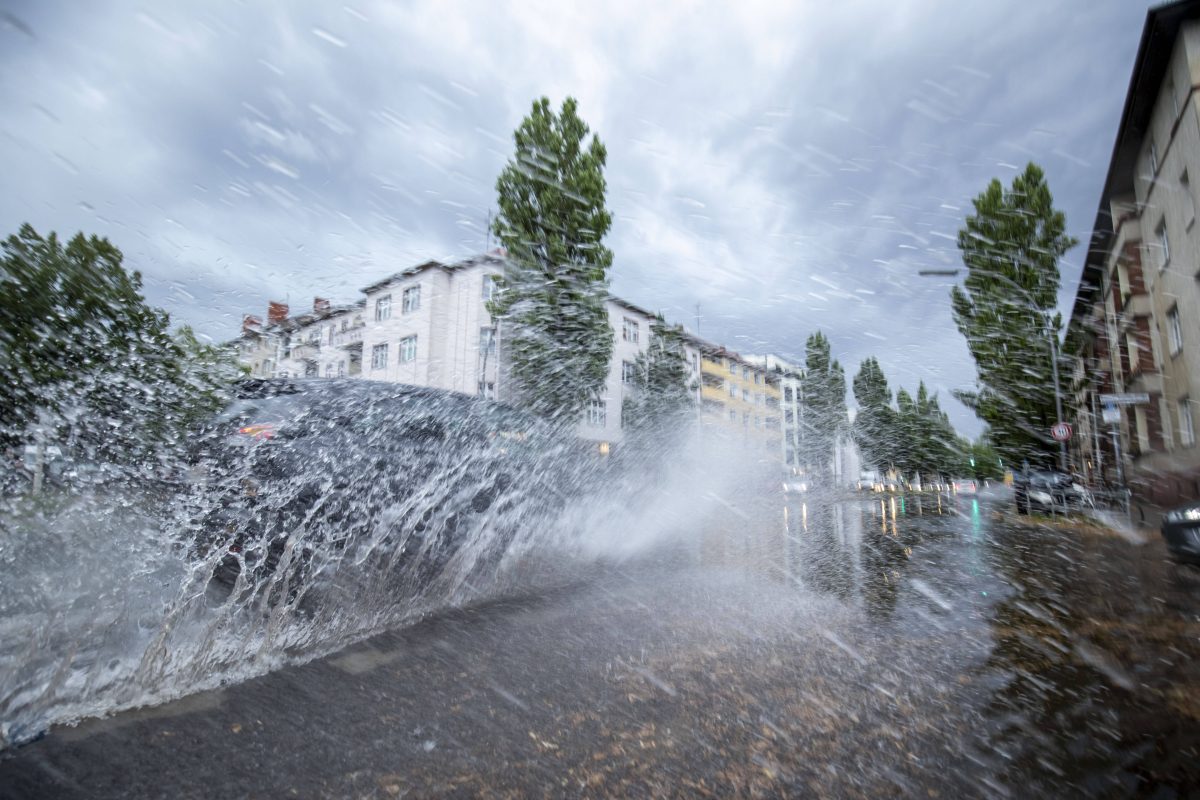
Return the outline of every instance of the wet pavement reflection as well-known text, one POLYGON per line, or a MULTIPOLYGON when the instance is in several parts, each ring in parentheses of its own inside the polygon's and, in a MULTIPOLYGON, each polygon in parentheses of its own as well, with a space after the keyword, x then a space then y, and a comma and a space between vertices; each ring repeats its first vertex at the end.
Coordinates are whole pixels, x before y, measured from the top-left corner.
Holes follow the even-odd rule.
POLYGON ((762 531, 756 559, 696 564, 665 553, 644 563, 604 567, 586 585, 440 615, 325 659, 172 704, 53 731, 48 737, 0 757, 0 796, 306 796, 797 796, 1187 796, 1200 780, 1200 570, 1171 563, 1156 538, 1141 545, 1086 526, 1016 520, 1000 498, 924 495, 789 504, 780 530, 762 531))

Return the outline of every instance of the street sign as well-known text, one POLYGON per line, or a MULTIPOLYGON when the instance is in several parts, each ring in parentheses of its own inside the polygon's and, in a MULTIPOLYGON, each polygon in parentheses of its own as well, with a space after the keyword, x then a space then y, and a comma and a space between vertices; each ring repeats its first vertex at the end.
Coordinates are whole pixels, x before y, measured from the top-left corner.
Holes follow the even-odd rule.
POLYGON ((1099 397, 1101 403, 1105 405, 1130 405, 1147 404, 1151 401, 1148 393, 1125 393, 1123 394, 1101 394, 1099 397))
POLYGON ((1102 422, 1106 424, 1119 424, 1121 419, 1121 414, 1119 408, 1114 405, 1104 405, 1101 416, 1102 418, 1102 422))
POLYGON ((1072 433, 1072 428, 1067 422, 1057 422, 1051 429, 1052 436, 1057 441, 1064 442, 1070 440, 1072 433))

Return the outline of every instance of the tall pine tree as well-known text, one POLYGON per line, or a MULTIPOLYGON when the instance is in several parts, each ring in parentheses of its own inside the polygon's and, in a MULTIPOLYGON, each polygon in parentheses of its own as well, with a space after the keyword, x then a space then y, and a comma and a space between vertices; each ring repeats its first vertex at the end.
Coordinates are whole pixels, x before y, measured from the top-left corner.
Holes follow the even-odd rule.
POLYGON ((568 97, 556 115, 545 97, 534 102, 530 113, 514 132, 515 152, 497 180, 499 212, 492 227, 508 254, 499 292, 489 309, 502 323, 518 401, 541 414, 567 425, 575 421, 588 401, 596 398, 605 384, 614 341, 605 305, 608 293, 607 274, 613 254, 602 242, 612 223, 605 205, 605 148, 578 115, 576 100, 568 97))
POLYGON ((884 471, 893 466, 895 458, 895 433, 896 415, 891 406, 892 396, 882 369, 874 357, 869 357, 863 361, 853 381, 853 392, 858 405, 858 412, 853 425, 853 437, 865 464, 884 471))
POLYGON ((968 273, 963 286, 952 290, 953 315, 958 329, 965 336, 978 370, 978 391, 955 394, 989 426, 997 453, 1011 463, 1030 462, 1044 465, 1053 461, 1055 446, 1049 432, 1056 419, 1052 369, 1052 337, 1057 338, 1063 322, 1056 312, 1060 258, 1078 242, 1065 232, 1065 215, 1053 207, 1053 199, 1041 168, 1031 162, 1007 189, 996 179, 973 201, 975 213, 967 218, 957 240, 968 273))
POLYGON ((844 433, 848 423, 845 399, 846 387, 843 367, 832 357, 828 339, 819 331, 810 336, 806 343, 805 372, 802 381, 803 422, 801 434, 801 460, 809 472, 825 479, 831 476, 835 449, 840 435, 844 433))

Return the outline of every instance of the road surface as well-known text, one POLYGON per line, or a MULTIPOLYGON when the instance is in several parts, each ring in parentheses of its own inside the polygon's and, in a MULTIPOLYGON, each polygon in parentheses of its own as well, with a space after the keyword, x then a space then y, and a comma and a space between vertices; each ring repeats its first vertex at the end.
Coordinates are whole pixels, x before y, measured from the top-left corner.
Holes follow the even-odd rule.
POLYGON ((661 560, 604 568, 587 584, 439 615, 320 660, 161 706, 63 728, 0 757, 0 797, 122 797, 727 796, 1181 796, 1200 784, 1200 571, 1169 562, 1159 540, 1141 543, 1081 526, 1019 524, 996 503, 960 498, 873 500, 788 508, 788 536, 779 550, 735 540, 696 564, 661 560))

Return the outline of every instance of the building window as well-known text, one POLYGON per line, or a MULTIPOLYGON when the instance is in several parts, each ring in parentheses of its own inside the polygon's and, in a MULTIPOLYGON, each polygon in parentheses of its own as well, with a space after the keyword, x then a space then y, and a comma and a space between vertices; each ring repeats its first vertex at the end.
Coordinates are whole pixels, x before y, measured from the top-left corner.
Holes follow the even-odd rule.
POLYGON ((1180 440, 1182 446, 1189 447, 1195 445, 1195 438, 1193 421, 1189 398, 1185 397, 1178 401, 1177 410, 1179 424, 1180 440))
POLYGON ((635 343, 639 343, 639 327, 638 322, 629 318, 623 318, 622 336, 625 341, 635 343))
POLYGON ((417 356, 417 335, 405 337, 400 340, 400 363, 409 363, 414 361, 417 356))
POLYGON ((748 427, 750 419, 750 412, 742 412, 742 422, 743 426, 747 426, 748 427))
POLYGON ((325 370, 325 378, 332 378, 333 376, 334 365, 331 363, 327 363, 325 370))
POLYGON ((598 427, 602 428, 606 426, 606 401, 602 400, 591 400, 587 407, 587 424, 591 427, 598 427))
POLYGON ((381 369, 386 366, 388 354, 388 346, 385 342, 384 344, 373 345, 371 353, 371 369, 381 369))
POLYGON ((1167 323, 1169 342, 1169 352, 1172 357, 1176 356, 1182 349, 1182 329, 1177 305, 1169 311, 1167 317, 1167 323))
POLYGON ((486 301, 492 300, 495 296, 499 288, 498 284, 499 276, 495 275, 484 275, 482 283, 482 298, 486 301))
POLYGON ((345 361, 338 361, 337 368, 337 377, 344 377, 345 373, 345 361))
POLYGON ((737 412, 731 409, 729 412, 729 418, 730 422, 736 423, 737 419, 737 412))
POLYGON ((493 327, 481 327, 480 332, 479 348, 481 353, 490 354, 494 354, 496 349, 495 330, 493 327))
POLYGON ((1189 226, 1195 221, 1195 199, 1190 186, 1190 179, 1187 170, 1184 170, 1180 178, 1180 192, 1182 196, 1185 220, 1185 224, 1189 226))
POLYGON ((348 328, 348 320, 343 319, 340 324, 340 331, 345 332, 348 328))
POLYGON ((417 311, 420 306, 420 285, 404 289, 402 296, 402 313, 411 313, 417 311))
POLYGON ((731 382, 727 382, 727 385, 730 397, 737 400, 738 394, 738 390, 736 386, 731 382))
POLYGON ((377 299, 375 305, 375 321, 383 321, 391 318, 391 298, 390 294, 377 299))
POLYGON ((633 384, 636 380, 636 367, 635 363, 627 361, 622 361, 622 384, 633 384))
POLYGON ((742 399, 743 401, 748 403, 751 402, 751 396, 748 390, 743 388, 741 391, 742 399))
POLYGON ((1155 142, 1151 139, 1149 153, 1149 160, 1151 177, 1156 176, 1158 171, 1158 154, 1155 142))
POLYGON ((783 395, 784 401, 791 404, 793 397, 793 392, 791 387, 785 387, 783 395))
POLYGON ((1170 259, 1170 247, 1165 218, 1160 223, 1156 231, 1156 237, 1160 250, 1160 269, 1165 269, 1170 259))
POLYGON ((1128 355, 1129 366, 1131 374, 1135 374, 1139 372, 1139 365, 1140 359, 1139 346, 1135 335, 1131 333, 1126 335, 1126 347, 1128 355))
POLYGON ((479 381, 478 386, 478 395, 487 400, 494 400, 496 396, 495 391, 495 383, 487 381, 479 381))

